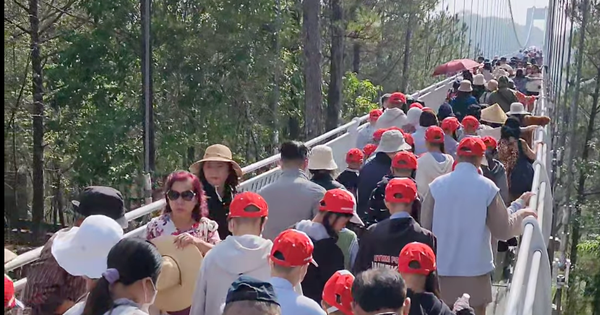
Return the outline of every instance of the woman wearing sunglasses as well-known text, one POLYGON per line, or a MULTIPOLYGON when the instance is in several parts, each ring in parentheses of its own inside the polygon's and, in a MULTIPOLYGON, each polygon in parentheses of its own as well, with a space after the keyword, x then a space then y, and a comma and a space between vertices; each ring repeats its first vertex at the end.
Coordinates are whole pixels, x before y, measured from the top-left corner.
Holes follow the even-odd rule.
POLYGON ((202 216, 201 213, 207 213, 207 207, 205 195, 198 177, 186 171, 177 171, 170 174, 167 178, 165 185, 165 196, 167 203, 160 216, 153 218, 147 226, 147 239, 150 240, 165 235, 177 235, 175 242, 177 246, 182 248, 191 245, 197 246, 204 256, 214 245, 220 241, 218 230, 218 224, 214 221, 202 216))

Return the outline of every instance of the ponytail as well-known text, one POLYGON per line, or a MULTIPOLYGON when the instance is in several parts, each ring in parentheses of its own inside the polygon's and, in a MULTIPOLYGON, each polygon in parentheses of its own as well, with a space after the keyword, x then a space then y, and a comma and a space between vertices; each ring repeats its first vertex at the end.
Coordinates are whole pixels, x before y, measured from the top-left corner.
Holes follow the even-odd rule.
POLYGON ((428 292, 433 294, 439 299, 441 299, 441 294, 439 284, 439 280, 438 276, 437 271, 433 271, 427 275, 425 285, 425 292, 428 292))
POLYGON ((114 308, 114 302, 110 290, 110 285, 107 280, 102 276, 97 282, 94 288, 90 292, 86 300, 85 307, 81 315, 101 315, 114 308))

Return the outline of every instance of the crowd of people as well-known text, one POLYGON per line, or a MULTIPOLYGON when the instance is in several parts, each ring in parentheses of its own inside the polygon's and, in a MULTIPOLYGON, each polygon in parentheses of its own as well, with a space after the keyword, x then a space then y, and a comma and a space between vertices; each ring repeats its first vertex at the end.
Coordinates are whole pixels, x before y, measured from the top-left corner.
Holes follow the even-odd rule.
MULTIPOLYGON (((370 111, 368 124, 358 132, 356 147, 347 152, 344 166, 337 165, 331 148, 321 144, 310 149, 300 141, 288 141, 280 144, 281 176, 257 192, 237 192, 241 170, 228 147, 218 144, 207 147, 203 158, 190 166, 189 170, 170 173, 164 184, 165 206, 161 214, 150 221, 142 238, 123 238, 127 224, 122 193, 110 187, 88 186, 73 203, 74 226, 55 233, 42 249, 39 258, 30 265, 21 304, 10 290, 12 282, 5 274, 5 312, 12 307, 26 307, 31 314, 99 315, 103 314, 252 315, 326 315, 415 315, 486 314, 486 307, 492 300, 492 288, 498 243, 519 236, 522 219, 537 214, 529 207, 536 147, 532 135, 537 126, 549 123, 549 118, 531 116, 529 100, 536 95, 534 90, 514 91, 520 73, 528 73, 533 82, 536 69, 520 59, 483 61, 480 69, 464 72, 444 104, 436 111, 398 92, 382 96, 382 108, 370 111), (517 93, 523 93, 527 104, 518 101, 517 93)), ((499 243, 506 248, 514 243, 499 243)))

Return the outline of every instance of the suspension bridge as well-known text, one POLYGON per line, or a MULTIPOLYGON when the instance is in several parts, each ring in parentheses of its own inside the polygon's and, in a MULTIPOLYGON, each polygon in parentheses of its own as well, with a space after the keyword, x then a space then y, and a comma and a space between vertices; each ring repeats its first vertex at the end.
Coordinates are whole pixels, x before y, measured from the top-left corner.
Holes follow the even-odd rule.
MULTIPOLYGON (((519 38, 514 22, 513 11, 510 0, 494 0, 478 6, 476 14, 505 17, 511 21, 513 29, 511 36, 523 49, 529 45, 534 20, 545 20, 543 83, 540 95, 534 106, 534 114, 553 117, 552 125, 537 129, 535 136, 537 157, 534 165, 535 173, 532 190, 535 194, 529 205, 538 212, 538 218, 529 217, 524 221, 522 239, 517 250, 517 258, 511 267, 512 275, 507 282, 495 283, 495 299, 488 309, 488 314, 522 315, 537 314, 551 314, 560 308, 560 296, 553 305, 553 289, 560 289, 560 282, 557 285, 558 265, 568 263, 564 255, 566 242, 565 233, 568 221, 568 213, 559 212, 553 196, 553 189, 557 176, 556 159, 571 161, 573 157, 565 157, 551 148, 565 145, 565 137, 558 137, 558 123, 565 114, 568 100, 560 95, 567 85, 581 83, 581 61, 576 62, 576 69, 570 69, 573 57, 571 50, 574 26, 569 22, 569 12, 575 8, 568 0, 550 0, 549 7, 541 9, 537 8, 528 9, 527 26, 529 30, 526 39, 519 38), (561 239, 560 248, 554 248, 551 239, 561 239), (554 258, 556 251, 560 257, 554 258)), ((369 115, 364 115, 306 142, 309 147, 321 144, 331 146, 337 165, 344 165, 345 153, 354 146, 358 132, 363 127, 369 115)), ((517 52, 507 52, 502 46, 502 41, 507 39, 507 33, 499 33, 500 23, 484 25, 476 24, 476 28, 469 31, 469 39, 460 53, 465 57, 475 57, 476 47, 487 55, 512 56, 517 52)), ((457 76, 453 76, 412 94, 412 98, 423 101, 434 110, 443 102, 457 76)), ((239 187, 239 191, 257 191, 277 178, 280 171, 278 167, 244 181, 239 187)), ((42 248, 37 248, 19 256, 5 265, 5 272, 24 267, 38 258, 42 248)), ((166 203, 163 199, 128 212, 125 217, 130 221, 137 219, 163 208, 166 203)), ((250 173, 266 167, 273 167, 280 161, 278 154, 242 168, 244 173, 250 173)), ((137 237, 145 231, 145 225, 128 233, 125 237, 137 237)), ((24 278, 15 282, 16 291, 22 290, 28 281, 24 278)), ((570 106, 570 117, 576 117, 577 106, 570 106)), ((457 0, 445 0, 443 4, 453 1, 455 9, 457 0)), ((474 1, 470 1, 472 12, 474 1)), ((585 27, 585 22, 580 26, 585 27)))

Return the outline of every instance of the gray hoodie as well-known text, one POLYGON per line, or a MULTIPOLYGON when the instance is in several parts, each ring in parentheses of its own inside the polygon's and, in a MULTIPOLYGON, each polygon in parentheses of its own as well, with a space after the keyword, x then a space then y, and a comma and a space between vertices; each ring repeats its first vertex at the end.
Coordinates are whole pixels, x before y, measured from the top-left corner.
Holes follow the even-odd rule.
POLYGON ((483 175, 487 178, 493 181, 499 189, 500 195, 506 205, 510 205, 510 200, 509 196, 508 187, 507 177, 505 168, 501 162, 495 159, 488 159, 489 166, 482 166, 483 175))
POLYGON ((401 128, 408 124, 408 119, 405 113, 399 108, 387 108, 383 113, 378 119, 377 121, 375 130, 385 128, 396 127, 401 128))
POLYGON ((272 247, 272 241, 253 235, 244 235, 240 236, 229 236, 208 252, 203 262, 199 272, 193 297, 190 315, 220 315, 222 305, 224 304, 229 287, 240 275, 247 275, 263 281, 268 281, 270 277, 269 255, 272 247))

